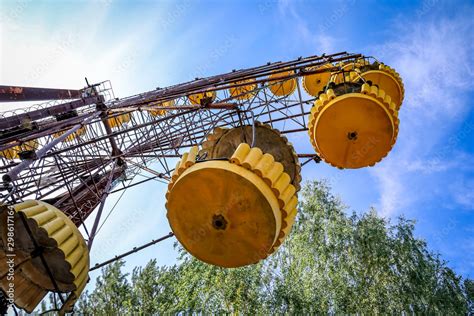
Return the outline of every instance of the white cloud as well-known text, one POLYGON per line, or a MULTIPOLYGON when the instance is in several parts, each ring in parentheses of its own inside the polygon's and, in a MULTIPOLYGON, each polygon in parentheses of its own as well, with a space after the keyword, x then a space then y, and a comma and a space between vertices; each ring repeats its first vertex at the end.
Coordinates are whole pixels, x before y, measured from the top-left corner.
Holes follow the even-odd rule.
POLYGON ((415 158, 405 162, 400 166, 408 172, 416 172, 424 174, 432 174, 446 171, 451 170, 455 170, 463 172, 470 172, 474 171, 474 167, 471 162, 473 161, 474 155, 469 154, 461 151, 454 151, 454 147, 453 150, 449 150, 449 157, 444 157, 444 155, 433 155, 427 159, 415 158))
POLYGON ((454 117, 463 113, 465 109, 465 102, 461 93, 472 88, 474 84, 473 80, 474 74, 472 67, 474 60, 472 53, 473 43, 466 39, 472 38, 472 31, 473 24, 472 20, 463 18, 454 20, 442 20, 436 23, 420 23, 412 28, 403 30, 407 34, 395 47, 394 53, 398 55, 393 58, 399 72, 404 75, 405 83, 407 87, 407 97, 406 101, 412 111, 422 112, 429 118, 436 119, 442 116, 454 117))
MULTIPOLYGON (((418 21, 414 23, 401 23, 394 26, 393 33, 400 34, 396 39, 372 48, 374 55, 395 68, 401 75, 405 84, 405 100, 400 113, 400 134, 394 150, 381 164, 370 170, 379 183, 381 213, 387 216, 395 215, 417 198, 418 190, 427 189, 413 186, 413 178, 421 173, 431 173, 442 172, 459 166, 456 159, 452 154, 460 145, 461 139, 453 137, 449 134, 460 122, 463 116, 470 109, 467 94, 474 86, 474 75, 473 68, 474 62, 472 32, 474 22, 466 16, 448 19, 418 21)), ((459 201, 469 203, 469 199, 459 201)))
POLYGON ((402 198, 403 194, 403 187, 399 177, 393 175, 394 165, 391 163, 386 165, 375 170, 375 175, 378 180, 381 187, 379 207, 377 208, 382 216, 388 217, 407 204, 407 200, 402 198))
MULTIPOLYGON (((52 14, 38 11, 38 16, 19 16, 18 18, 2 19, 0 24, 1 52, 0 83, 7 84, 25 86, 70 88, 76 89, 86 86, 84 76, 88 77, 90 83, 111 80, 115 91, 122 97, 141 91, 140 85, 145 81, 138 73, 144 65, 142 61, 144 56, 151 52, 153 45, 159 40, 161 35, 153 33, 159 17, 155 12, 154 19, 144 18, 142 23, 130 23, 126 33, 120 34, 120 26, 115 30, 108 29, 106 22, 110 16, 111 7, 105 2, 97 5, 87 6, 70 16, 70 21, 65 21, 55 26, 50 23, 54 18, 45 16, 41 19, 37 18, 42 14, 52 14)), ((2 105, 2 109, 9 107, 19 108, 19 104, 2 105)), ((160 60, 160 52, 154 52, 155 56, 160 60)), ((26 2, 25 6, 34 5, 26 2)))
POLYGON ((330 35, 329 34, 328 30, 341 16, 337 15, 337 10, 344 9, 340 14, 345 15, 345 8, 347 8, 350 3, 341 5, 343 6, 336 7, 336 11, 333 12, 333 16, 328 17, 324 23, 320 24, 318 30, 310 28, 307 21, 297 12, 297 3, 286 0, 278 0, 278 10, 280 15, 285 19, 289 19, 288 24, 294 27, 293 33, 299 38, 300 42, 305 43, 315 51, 321 54, 327 52, 335 51, 336 42, 337 42, 336 38, 330 35))
POLYGON ((455 184, 450 187, 455 202, 461 205, 465 208, 469 210, 474 210, 474 179, 467 179, 463 178, 454 183, 455 184))
MULTIPOLYGON (((418 190, 426 189, 420 186, 423 181, 414 182, 418 175, 432 175, 465 167, 464 163, 469 160, 464 152, 456 152, 469 133, 453 136, 449 135, 469 109, 468 99, 466 93, 474 88, 474 56, 472 52, 474 48, 473 29, 474 23, 465 12, 461 15, 450 19, 442 18, 434 19, 436 8, 423 8, 414 20, 400 19, 384 34, 397 34, 386 42, 370 47, 362 53, 375 56, 395 68, 402 76, 405 86, 405 99, 400 115, 401 125, 397 143, 387 158, 368 171, 376 179, 380 196, 378 209, 385 216, 395 216, 419 198, 418 190)), ((314 51, 321 53, 335 51, 345 39, 343 34, 335 38, 332 31, 351 11, 356 4, 352 1, 336 2, 319 21, 311 24, 303 18, 295 1, 279 0, 278 5, 278 12, 299 39, 314 51)))
MULTIPOLYGON (((150 83, 149 77, 139 74, 144 69, 148 69, 146 56, 163 35, 156 31, 160 18, 160 12, 145 12, 141 21, 129 22, 125 33, 119 33, 123 25, 116 25, 113 31, 106 28, 111 18, 110 11, 113 7, 108 0, 104 0, 100 3, 84 6, 78 11, 72 12, 68 19, 53 25, 54 13, 39 11, 32 15, 25 12, 32 3, 26 1, 22 14, 4 16, 10 13, 6 8, 0 16, 0 84, 41 87, 72 88, 81 88, 85 86, 84 75, 93 83, 105 80, 111 80, 116 96, 124 97, 133 93, 145 91, 143 86, 150 83), (74 21, 80 21, 84 24, 77 25, 74 21)), ((149 200, 136 201, 140 191, 131 191, 118 205, 113 215, 104 226, 94 243, 91 264, 105 260, 134 246, 142 244, 160 236, 161 230, 169 230, 163 210, 163 190, 152 193, 158 197, 145 213, 143 209, 149 200), (158 214, 156 205, 160 205, 158 214)), ((30 103, 4 103, 0 105, 0 111, 28 106, 30 103)), ((163 68, 168 67, 161 56, 167 52, 153 52, 156 61, 154 65, 164 64, 163 68)), ((112 197, 107 202, 102 218, 102 222, 116 199, 112 197)), ((87 219, 87 228, 91 229, 95 213, 87 219)), ((167 27, 174 21, 165 20, 167 27)))

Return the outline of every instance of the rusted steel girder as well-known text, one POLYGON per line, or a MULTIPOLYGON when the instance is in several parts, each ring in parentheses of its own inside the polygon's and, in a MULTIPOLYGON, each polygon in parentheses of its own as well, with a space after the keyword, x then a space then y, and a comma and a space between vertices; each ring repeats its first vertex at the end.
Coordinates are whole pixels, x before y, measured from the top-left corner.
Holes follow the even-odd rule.
POLYGON ((63 99, 76 99, 81 98, 81 90, 64 89, 48 88, 35 88, 31 87, 11 86, 4 86, 0 85, 0 102, 8 102, 31 101, 58 100, 63 99))
POLYGON ((4 130, 17 127, 27 122, 31 122, 53 116, 57 116, 65 113, 71 111, 75 110, 79 108, 104 101, 104 97, 99 95, 97 96, 88 96, 84 98, 60 104, 51 106, 47 108, 34 110, 25 113, 19 114, 12 116, 0 117, 0 130, 4 130))

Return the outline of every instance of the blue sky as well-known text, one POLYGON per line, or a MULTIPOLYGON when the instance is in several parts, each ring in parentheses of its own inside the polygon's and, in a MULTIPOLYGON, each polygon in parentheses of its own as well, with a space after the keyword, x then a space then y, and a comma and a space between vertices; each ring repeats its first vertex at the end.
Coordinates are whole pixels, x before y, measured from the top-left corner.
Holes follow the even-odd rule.
MULTIPOLYGON (((396 146, 389 156, 374 167, 357 170, 339 170, 323 164, 306 166, 303 170, 304 180, 328 178, 335 191, 352 210, 363 212, 374 206, 381 215, 392 219, 402 214, 417 221, 416 235, 428 241, 431 249, 440 252, 457 273, 474 278, 474 21, 474 3, 470 1, 450 1, 430 0, 418 2, 408 1, 288 1, 266 0, 244 1, 129 1, 7 1, 0 3, 0 84, 10 84, 52 87, 83 87, 85 75, 93 82, 111 79, 116 96, 120 97, 234 69, 309 55, 347 51, 374 56, 395 68, 402 76, 406 87, 405 100, 400 113, 400 132, 396 146)), ((157 182, 148 183, 127 191, 96 239, 91 262, 100 262, 167 233, 169 229, 165 216, 164 201, 165 185, 157 182)), ((174 242, 170 240, 128 258, 127 271, 156 257, 161 265, 175 263, 174 242)), ((298 149, 307 153, 311 148, 303 135, 292 139, 298 149)), ((112 196, 104 212, 109 211, 118 196, 112 196)))

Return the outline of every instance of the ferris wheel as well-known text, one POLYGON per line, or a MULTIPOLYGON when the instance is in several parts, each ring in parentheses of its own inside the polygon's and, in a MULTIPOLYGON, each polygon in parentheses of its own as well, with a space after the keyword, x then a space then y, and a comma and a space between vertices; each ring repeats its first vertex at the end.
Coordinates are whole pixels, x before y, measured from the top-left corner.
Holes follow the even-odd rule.
POLYGON ((302 168, 309 162, 324 162, 341 169, 373 166, 387 155, 395 144, 399 128, 398 114, 404 95, 403 81, 395 70, 372 57, 343 52, 329 55, 314 56, 239 70, 154 90, 121 99, 115 98, 110 82, 106 81, 77 90, 0 86, 0 102, 25 101, 49 101, 40 105, 21 110, 7 111, 0 114, 0 172, 2 179, 0 190, 0 284, 5 305, 9 303, 31 313, 49 292, 57 297, 59 314, 71 311, 89 279, 89 271, 163 240, 174 236, 190 254, 207 263, 230 268, 256 263, 275 252, 289 234, 296 215, 302 168), (166 206, 171 233, 104 263, 91 268, 89 254, 103 217, 105 201, 109 195, 158 178, 167 185, 166 206), (308 136, 314 152, 297 152, 290 141, 296 135, 308 136), (147 174, 146 180, 136 180, 138 174, 147 174), (92 226, 85 225, 85 219, 93 217, 92 226))

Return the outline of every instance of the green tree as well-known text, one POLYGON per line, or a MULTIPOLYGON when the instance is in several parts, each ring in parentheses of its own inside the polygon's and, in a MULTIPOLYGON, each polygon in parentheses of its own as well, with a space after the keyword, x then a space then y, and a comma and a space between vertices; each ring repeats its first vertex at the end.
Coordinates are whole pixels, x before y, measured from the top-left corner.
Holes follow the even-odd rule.
POLYGON ((157 266, 156 260, 152 260, 143 268, 139 267, 135 268, 132 274, 132 294, 133 312, 145 315, 149 315, 172 310, 177 302, 175 290, 175 286, 179 280, 177 268, 175 266, 171 267, 161 267, 157 266))
POLYGON ((464 282, 464 285, 466 294, 466 298, 468 303, 468 307, 470 315, 474 315, 474 280, 470 279, 466 279, 464 282))
POLYGON ((259 264, 237 269, 228 269, 212 266, 199 261, 193 258, 181 250, 182 262, 179 266, 179 273, 180 279, 177 284, 176 299, 178 300, 174 311, 200 311, 212 313, 242 313, 247 314, 252 313, 263 312, 262 307, 264 300, 262 294, 266 282, 262 278, 263 271, 261 263, 259 264))
POLYGON ((326 183, 316 181, 307 184, 301 192, 298 215, 291 233, 280 249, 266 260, 258 264, 236 269, 218 268, 199 261, 180 248, 179 264, 172 267, 158 267, 154 259, 143 268, 136 268, 132 273, 130 286, 120 269, 124 263, 117 263, 103 270, 94 292, 82 296, 79 311, 85 313, 117 314, 117 312, 151 314, 198 312, 215 313, 261 314, 287 313, 304 314, 450 314, 462 315, 473 309, 473 281, 463 279, 454 273, 438 255, 431 252, 424 241, 414 237, 415 222, 400 217, 394 225, 378 216, 374 208, 362 215, 352 214, 347 216, 347 208, 331 192, 326 183))
POLYGON ((133 306, 132 303, 132 289, 127 279, 127 274, 123 274, 121 270, 124 264, 123 260, 119 260, 102 269, 102 275, 97 278, 95 290, 90 294, 86 292, 82 297, 78 304, 78 309, 84 314, 91 315, 118 315, 131 312, 133 306))

